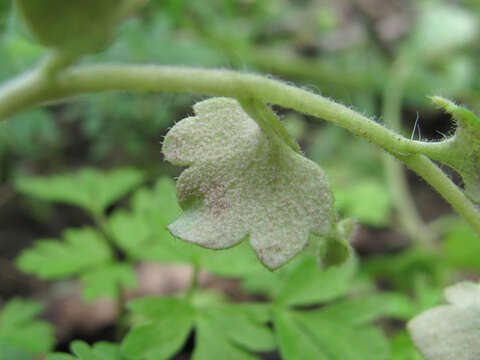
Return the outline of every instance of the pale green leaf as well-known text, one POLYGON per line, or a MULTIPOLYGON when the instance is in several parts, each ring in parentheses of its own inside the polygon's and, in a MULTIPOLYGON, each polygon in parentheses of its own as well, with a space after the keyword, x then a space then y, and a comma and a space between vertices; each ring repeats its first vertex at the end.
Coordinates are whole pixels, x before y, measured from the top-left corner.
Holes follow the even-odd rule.
POLYGON ((91 301, 103 296, 110 298, 115 298, 117 295, 120 287, 127 288, 132 288, 136 286, 136 275, 135 270, 131 264, 125 263, 111 263, 97 267, 92 270, 87 272, 82 275, 81 280, 84 284, 83 295, 86 300, 91 301))
POLYGON ((195 264, 200 267, 218 275, 235 277, 254 272, 265 270, 258 262, 254 252, 245 243, 222 252, 208 250, 180 240, 172 236, 166 229, 167 225, 182 213, 176 200, 175 187, 174 182, 168 178, 162 178, 156 184, 153 190, 141 189, 132 196, 132 212, 120 211, 115 212, 108 220, 110 232, 118 246, 134 259, 164 262, 195 264))
POLYGON ((13 299, 5 304, 0 311, 0 343, 10 346, 13 349, 18 349, 18 352, 23 351, 33 354, 45 353, 51 349, 54 343, 53 326, 42 320, 35 319, 43 310, 43 306, 37 302, 19 299, 13 299))
POLYGON ((480 344, 478 340, 480 336, 480 285, 469 282, 463 282, 447 288, 445 294, 448 304, 435 307, 419 315, 409 322, 408 329, 415 344, 422 354, 428 360, 470 360, 480 358, 480 344))
POLYGON ((91 269, 92 267, 104 264, 110 261, 112 257, 111 250, 102 235, 95 230, 88 228, 81 229, 73 229, 65 231, 63 235, 63 241, 55 240, 39 240, 32 248, 24 250, 16 260, 18 268, 27 273, 34 274, 43 279, 53 279, 66 277, 80 273, 91 269))
POLYGON ((190 166, 180 177, 177 182, 178 197, 184 212, 169 228, 172 233, 182 239, 213 249, 222 249, 231 247, 248 237, 259 258, 267 267, 274 269, 286 263, 306 246, 310 233, 326 235, 330 232, 333 219, 333 199, 322 170, 315 164, 287 147, 266 136, 234 99, 214 98, 194 105, 195 116, 185 119, 175 125, 166 136, 162 149, 167 160, 176 165, 190 166))
POLYGON ((104 172, 91 168, 85 168, 77 172, 47 177, 21 177, 16 181, 15 185, 18 191, 33 197, 48 201, 64 203, 78 206, 94 214, 99 214, 105 211, 107 207, 120 199, 133 189, 142 183, 144 179, 143 175, 139 170, 126 168, 113 170, 108 172, 104 172))

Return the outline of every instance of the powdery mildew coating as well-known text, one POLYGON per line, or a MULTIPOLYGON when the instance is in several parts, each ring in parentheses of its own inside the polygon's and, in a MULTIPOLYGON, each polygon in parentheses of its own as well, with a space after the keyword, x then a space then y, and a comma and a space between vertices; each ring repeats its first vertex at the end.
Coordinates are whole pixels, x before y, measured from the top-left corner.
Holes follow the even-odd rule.
POLYGON ((222 249, 231 247, 248 237, 260 260, 270 269, 279 268, 305 247, 311 232, 325 236, 331 231, 332 221, 333 198, 322 170, 316 164, 285 146, 269 139, 245 112, 236 100, 227 98, 213 98, 194 105, 195 116, 179 121, 167 134, 162 149, 167 160, 176 165, 190 166, 181 175, 177 182, 177 196, 184 213, 168 227, 172 234, 184 240, 212 249, 222 249))

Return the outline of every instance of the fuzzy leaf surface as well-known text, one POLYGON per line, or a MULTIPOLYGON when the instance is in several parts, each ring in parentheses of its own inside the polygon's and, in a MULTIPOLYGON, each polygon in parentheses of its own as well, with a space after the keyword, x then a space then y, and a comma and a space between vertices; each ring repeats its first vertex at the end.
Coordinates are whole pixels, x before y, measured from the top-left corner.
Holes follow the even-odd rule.
POLYGON ((142 188, 132 195, 132 212, 116 211, 108 220, 109 230, 118 246, 134 259, 172 263, 195 264, 200 267, 221 276, 240 277, 253 272, 264 271, 264 267, 258 262, 252 249, 245 243, 222 252, 216 252, 196 246, 173 237, 166 229, 167 225, 180 216, 181 210, 176 199, 175 184, 171 178, 160 178, 152 189, 142 188))
POLYGON ((247 115, 236 100, 224 98, 214 98, 195 104, 194 109, 196 116, 187 118, 176 124, 166 136, 163 146, 163 152, 167 160, 173 164, 190 167, 181 174, 177 182, 178 199, 185 212, 168 228, 175 236, 211 249, 224 249, 234 246, 247 237, 261 262, 272 270, 286 263, 306 246, 311 233, 326 235, 331 231, 333 216, 333 198, 322 170, 314 163, 274 139, 267 137, 254 120, 247 115))
POLYGON ((469 282, 462 282, 446 289, 445 296, 448 304, 430 309, 411 320, 408 325, 409 332, 416 346, 427 360, 467 360, 480 358, 480 345, 478 341, 480 337, 480 285, 469 282))

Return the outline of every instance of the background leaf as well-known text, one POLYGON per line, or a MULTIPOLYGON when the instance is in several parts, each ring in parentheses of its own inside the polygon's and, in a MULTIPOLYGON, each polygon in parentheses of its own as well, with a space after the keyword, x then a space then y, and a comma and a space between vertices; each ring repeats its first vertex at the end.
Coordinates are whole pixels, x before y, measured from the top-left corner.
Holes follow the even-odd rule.
MULTIPOLYGON (((16 298, 6 303, 0 311, 0 344, 6 344, 4 345, 11 354, 18 350, 18 355, 24 351, 31 354, 42 354, 52 349, 54 343, 53 326, 42 320, 35 319, 43 310, 43 306, 37 302, 16 298)), ((0 357, 5 353, 0 353, 0 357)))
POLYGON ((109 205, 117 201, 143 182, 144 178, 142 172, 134 169, 118 169, 107 172, 102 172, 92 168, 85 168, 75 173, 45 177, 22 177, 18 179, 15 184, 18 191, 33 197, 48 201, 65 203, 78 206, 96 215, 103 213, 109 205))
POLYGON ((17 259, 17 265, 23 272, 34 274, 43 279, 50 279, 68 277, 89 270, 93 267, 107 263, 112 259, 111 251, 103 237, 98 231, 89 228, 67 230, 63 235, 64 241, 54 240, 40 240, 32 248, 24 250, 17 259))

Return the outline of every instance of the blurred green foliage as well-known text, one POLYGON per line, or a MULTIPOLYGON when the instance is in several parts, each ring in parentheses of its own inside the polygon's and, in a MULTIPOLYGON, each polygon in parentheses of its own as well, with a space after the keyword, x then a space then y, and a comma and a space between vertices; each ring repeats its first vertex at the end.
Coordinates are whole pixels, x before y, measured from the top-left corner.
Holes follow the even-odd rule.
MULTIPOLYGON (((121 345, 72 343, 72 355, 60 354, 49 355, 46 360, 116 360, 169 358, 180 351, 193 331, 195 338, 194 359, 258 358, 257 354, 276 350, 286 359, 309 358, 421 360, 402 327, 404 321, 441 302, 441 288, 465 276, 479 277, 479 239, 466 224, 455 219, 442 228, 435 250, 418 245, 405 245, 396 252, 352 259, 345 267, 322 270, 306 248, 305 254, 272 274, 260 265, 247 242, 228 250, 214 252, 176 240, 164 228, 181 214, 171 178, 176 172, 160 162, 160 143, 168 127, 191 112, 192 96, 123 93, 87 96, 27 111, 0 125, 0 180, 28 198, 25 211, 38 222, 48 221, 50 214, 33 207, 32 198, 82 208, 92 219, 81 228, 66 229, 60 237, 41 239, 17 257, 18 268, 45 280, 77 278, 83 285, 84 299, 115 298, 120 287, 131 288, 138 286, 136 265, 144 261, 192 266, 223 278, 236 279, 250 297, 262 301, 239 304, 213 290, 179 293, 172 297, 144 298, 130 304, 133 326, 121 345), (113 169, 107 172, 84 167, 86 163, 113 169)), ((444 123, 441 130, 431 121, 440 117, 429 104, 428 95, 446 95, 480 111, 479 1, 410 1, 404 6, 387 3, 396 11, 377 20, 345 2, 292 1, 210 0, 201 1, 169 0, 151 1, 146 8, 127 20, 119 29, 117 39, 106 51, 84 58, 83 63, 114 62, 167 64, 227 68, 268 73, 334 98, 382 122, 380 99, 393 62, 401 56, 409 71, 405 76, 405 133, 411 135, 416 110, 424 137, 446 134, 453 125, 444 123)), ((380 228, 394 233, 392 197, 384 173, 381 154, 375 147, 337 127, 312 121, 309 117, 288 112, 283 116, 288 128, 309 157, 323 166, 332 182, 340 215, 355 217, 363 228, 380 228)), ((28 301, 13 300, 0 307, 0 360, 31 360, 34 355, 50 351, 54 341, 51 326, 34 318, 42 308, 28 301)), ((6 80, 36 64, 45 53, 45 49, 35 42, 7 0, 0 3, 0 80, 6 80)), ((0 191, 0 207, 7 208, 3 200, 0 191)))

